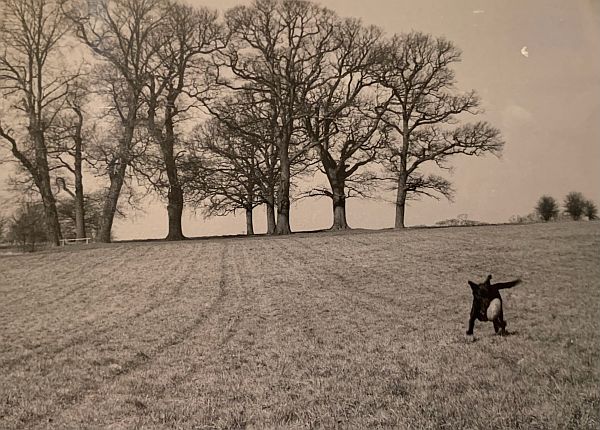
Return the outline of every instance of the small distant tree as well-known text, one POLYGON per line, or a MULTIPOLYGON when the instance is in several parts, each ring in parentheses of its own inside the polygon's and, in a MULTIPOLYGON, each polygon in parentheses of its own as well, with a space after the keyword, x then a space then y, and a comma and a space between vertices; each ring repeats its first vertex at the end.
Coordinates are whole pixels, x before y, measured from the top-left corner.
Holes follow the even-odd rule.
MULTIPOLYGON (((86 194, 83 198, 83 212, 85 215, 84 223, 86 227, 86 233, 90 238, 95 239, 98 234, 101 222, 104 198, 104 190, 99 190, 86 194)), ((69 238, 78 237, 78 222, 79 212, 77 200, 72 198, 66 198, 58 201, 57 205, 61 227, 65 238, 69 238)), ((120 219, 125 218, 125 214, 118 206, 114 217, 120 219)))
POLYGON ((598 210, 595 204, 590 200, 586 200, 584 206, 584 213, 588 220, 594 220, 598 219, 598 210))
POLYGON ((584 209, 586 204, 586 200, 583 195, 579 192, 570 192, 565 198, 564 205, 566 213, 574 220, 580 220, 584 213, 584 209))
POLYGON ((9 222, 7 236, 9 240, 19 243, 23 248, 31 252, 35 251, 35 245, 46 240, 45 217, 44 206, 40 203, 24 203, 16 212, 9 222))
POLYGON ((554 198, 550 196, 544 195, 539 199, 537 204, 535 208, 535 212, 539 215, 540 218, 546 222, 557 217, 559 212, 559 208, 558 204, 554 198))

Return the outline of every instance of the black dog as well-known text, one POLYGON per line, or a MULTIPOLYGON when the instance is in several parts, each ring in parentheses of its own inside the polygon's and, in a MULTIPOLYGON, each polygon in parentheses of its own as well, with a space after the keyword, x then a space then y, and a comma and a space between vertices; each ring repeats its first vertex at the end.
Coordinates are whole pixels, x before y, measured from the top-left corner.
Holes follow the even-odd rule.
POLYGON ((510 282, 491 284, 490 282, 492 277, 490 274, 486 279, 484 283, 478 284, 468 281, 473 293, 473 302, 468 326, 467 335, 473 335, 474 324, 476 319, 483 321, 493 321, 495 333, 502 335, 506 335, 506 323, 503 318, 502 299, 498 290, 511 288, 519 284, 522 280, 518 279, 510 282))

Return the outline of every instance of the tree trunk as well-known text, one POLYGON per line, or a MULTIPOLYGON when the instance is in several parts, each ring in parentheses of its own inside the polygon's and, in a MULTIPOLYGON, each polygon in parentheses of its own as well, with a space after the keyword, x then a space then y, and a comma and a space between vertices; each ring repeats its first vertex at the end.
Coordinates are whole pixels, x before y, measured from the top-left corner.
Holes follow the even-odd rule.
POLYGON ((183 191, 178 183, 170 186, 168 194, 168 203, 167 207, 168 217, 168 234, 165 240, 173 241, 186 239, 182 231, 182 216, 184 205, 184 200, 183 191))
POLYGON ((290 221, 289 214, 290 216, 290 203, 289 198, 285 201, 283 201, 278 204, 278 208, 277 219, 275 230, 275 235, 286 235, 291 234, 290 221))
POLYGON ((325 154, 322 150, 321 155, 321 159, 332 191, 333 215, 333 224, 330 230, 342 230, 349 229, 346 218, 346 213, 345 180, 345 172, 343 164, 336 164, 332 159, 328 159, 323 156, 325 154))
POLYGON ((85 216, 84 198, 84 194, 82 182, 82 179, 80 175, 76 175, 75 184, 75 211, 76 233, 76 238, 81 239, 86 237, 85 216))
POLYGON ((118 153, 114 161, 116 161, 114 165, 109 166, 110 187, 106 196, 99 228, 97 241, 104 243, 111 243, 111 233, 120 194, 125 178, 125 173, 130 162, 130 155, 133 142, 136 125, 138 104, 140 98, 133 95, 128 96, 128 109, 127 118, 121 123, 124 127, 124 134, 119 141, 118 153))
POLYGON ((267 234, 272 235, 275 233, 276 228, 275 205, 275 200, 273 195, 271 195, 266 203, 266 208, 267 230, 267 234))
POLYGON ((124 181, 125 172, 128 164, 121 159, 119 163, 116 167, 115 171, 110 174, 110 184, 108 192, 106 196, 99 228, 97 240, 103 243, 110 243, 112 227, 122 186, 124 181))
POLYGON ((254 235, 253 222, 253 209, 251 208, 246 208, 246 233, 249 237, 250 236, 254 235))
POLYGON ((182 229, 182 216, 184 204, 184 196, 182 187, 179 180, 176 159, 174 152, 175 137, 174 124, 174 111, 175 101, 179 93, 174 90, 168 94, 167 98, 163 124, 159 127, 156 121, 156 114, 158 101, 152 84, 151 89, 152 96, 150 99, 148 110, 148 124, 150 131, 160 148, 163 157, 164 167, 169 183, 167 210, 168 216, 168 232, 166 240, 173 241, 181 240, 185 239, 182 229))
POLYGON ((266 210, 267 224, 267 234, 271 235, 275 234, 276 228, 275 208, 273 204, 267 204, 266 210))
POLYGON ((333 188, 333 224, 330 230, 343 230, 351 228, 347 225, 346 215, 346 205, 345 207, 346 200, 344 186, 333 188))
POLYGON ((77 142, 75 148, 75 161, 74 165, 75 187, 75 199, 74 204, 76 228, 76 238, 81 239, 86 237, 85 218, 84 197, 84 193, 82 169, 82 158, 81 143, 77 142))
POLYGON ((268 159, 269 161, 268 167, 269 171, 266 177, 266 201, 267 207, 266 211, 267 223, 267 233, 270 235, 274 235, 276 230, 276 188, 278 177, 277 167, 278 159, 278 151, 274 150, 271 147, 268 159))
POLYGON ((46 228, 47 239, 53 246, 60 246, 61 232, 56 205, 56 202, 51 190, 49 176, 46 178, 42 178, 40 185, 40 191, 42 198, 44 209, 46 228))
POLYGON ((185 239, 182 230, 182 216, 184 201, 183 190, 179 181, 176 159, 174 153, 175 136, 174 125, 174 116, 173 107, 178 94, 172 92, 167 99, 167 107, 165 115, 165 135, 161 144, 165 165, 170 186, 168 198, 169 198, 168 206, 169 226, 169 230, 167 240, 181 240, 185 239))
POLYGON ((73 168, 75 183, 74 205, 75 213, 76 238, 81 239, 86 237, 85 218, 84 193, 82 168, 83 158, 82 152, 83 148, 83 139, 82 135, 83 123, 83 114, 78 106, 71 107, 77 116, 78 120, 76 125, 76 129, 74 137, 75 150, 74 157, 74 170, 73 168))
POLYGON ((290 221, 290 164, 288 150, 290 146, 281 142, 280 147, 280 177, 278 193, 277 221, 275 231, 275 235, 284 235, 291 234, 290 221))
POLYGON ((395 224, 395 228, 400 229, 405 228, 405 209, 407 193, 406 192, 406 179, 405 175, 400 175, 398 182, 398 186, 396 200, 395 224))
POLYGON ((42 131, 36 130, 33 134, 35 145, 36 172, 37 180, 35 181, 41 195, 43 203, 45 217, 47 238, 50 243, 55 246, 60 246, 61 232, 55 198, 52 192, 47 157, 47 152, 42 131))
POLYGON ((400 166, 398 178, 398 185, 396 201, 395 228, 400 229, 405 228, 405 210, 407 194, 406 186, 408 179, 408 173, 407 168, 408 160, 408 150, 410 146, 410 134, 408 117, 403 117, 403 142, 402 153, 400 161, 400 166))
POLYGON ((184 195, 183 190, 179 181, 176 162, 173 152, 173 141, 172 135, 166 137, 166 141, 161 142, 161 148, 163 152, 163 157, 165 162, 165 166, 169 182, 168 203, 167 207, 169 231, 166 239, 172 241, 185 239, 182 229, 182 216, 184 205, 184 195))

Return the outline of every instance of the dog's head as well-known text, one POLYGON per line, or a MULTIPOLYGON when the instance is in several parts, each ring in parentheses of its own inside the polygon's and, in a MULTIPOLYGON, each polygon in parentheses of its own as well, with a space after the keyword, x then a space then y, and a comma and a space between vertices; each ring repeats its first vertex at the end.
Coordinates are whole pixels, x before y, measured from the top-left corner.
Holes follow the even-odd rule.
POLYGON ((485 297, 491 284, 492 275, 490 274, 483 283, 479 284, 475 283, 471 281, 467 281, 472 290, 473 295, 476 297, 485 297))

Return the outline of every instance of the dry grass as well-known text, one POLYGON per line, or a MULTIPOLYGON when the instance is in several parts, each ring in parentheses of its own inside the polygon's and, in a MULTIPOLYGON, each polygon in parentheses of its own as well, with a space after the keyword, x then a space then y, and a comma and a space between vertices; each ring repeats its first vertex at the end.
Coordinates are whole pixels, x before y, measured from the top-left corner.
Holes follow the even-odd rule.
POLYGON ((284 238, 230 239, 157 244, 120 244, 0 258, 0 428, 105 428, 109 429, 154 428, 208 429, 227 428, 487 428, 591 429, 599 427, 600 223, 567 223, 560 224, 417 230, 402 232, 297 235, 284 238), (466 279, 481 280, 490 272, 498 282, 521 276, 524 284, 504 293, 509 337, 495 337, 491 323, 475 325, 476 342, 467 342, 465 332, 471 298, 466 279))

